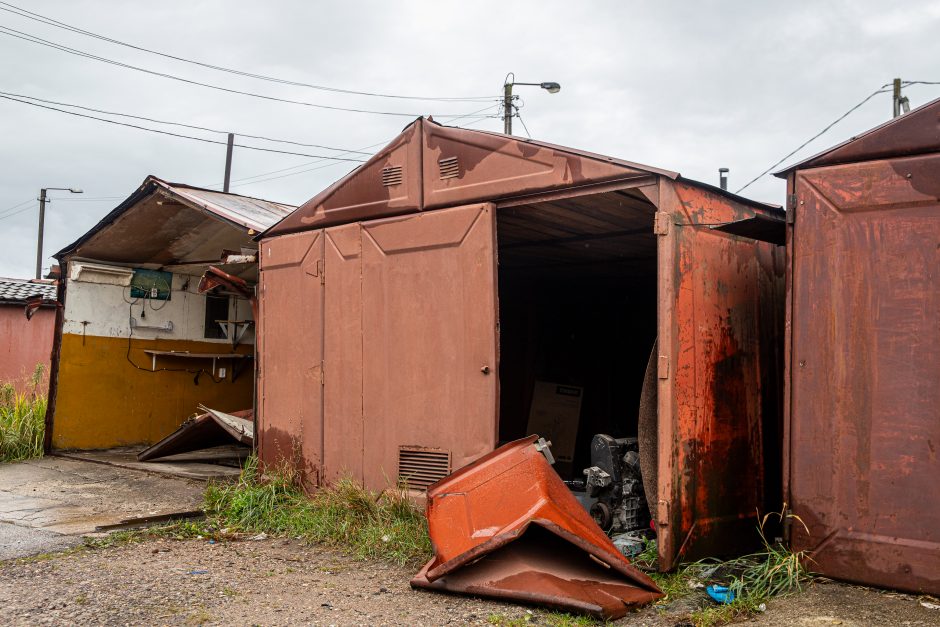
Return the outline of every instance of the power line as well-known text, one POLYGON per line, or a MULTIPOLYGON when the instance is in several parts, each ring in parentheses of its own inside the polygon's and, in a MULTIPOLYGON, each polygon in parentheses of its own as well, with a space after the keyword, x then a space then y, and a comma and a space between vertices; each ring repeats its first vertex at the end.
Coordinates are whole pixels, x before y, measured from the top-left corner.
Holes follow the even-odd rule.
POLYGON ((940 81, 902 81, 902 86, 921 85, 940 85, 940 81))
MULTIPOLYGON (((259 178, 265 177, 270 174, 278 174, 311 165, 322 163, 322 159, 315 161, 256 175, 234 180, 232 187, 249 185, 283 178, 322 169, 337 164, 333 163, 268 178, 259 178), (249 179, 260 179, 261 180, 251 180, 249 179)), ((450 119, 448 123, 455 121, 457 119, 472 116, 481 118, 470 122, 467 125, 479 123, 485 119, 490 119, 496 116, 473 116, 476 114, 498 107, 498 105, 492 105, 483 109, 450 119)), ((387 144, 390 140, 380 142, 358 149, 361 151, 387 144)))
POLYGON ((35 200, 34 198, 29 198, 31 199, 26 200, 6 209, 2 211, 0 211, 0 214, 16 209, 23 206, 24 205, 35 200))
MULTIPOLYGON (((342 107, 277 97, 229 88, 152 70, 128 64, 96 55, 37 37, 37 36, 0 25, 0 33, 12 37, 43 46, 48 47, 77 56, 94 60, 104 63, 188 84, 200 86, 219 91, 247 96, 265 100, 328 110, 401 117, 420 117, 421 114, 383 111, 342 107)), ((448 114, 443 117, 455 117, 461 114, 448 114)))
MULTIPOLYGON (((13 101, 32 106, 59 112, 78 117, 90 119, 115 125, 122 126, 169 136, 218 145, 227 145, 227 142, 214 140, 176 133, 98 117, 58 108, 5 95, 0 92, 0 98, 13 101)), ((242 144, 233 144, 234 146, 251 150, 274 153, 325 159, 330 160, 356 162, 364 162, 360 159, 331 156, 318 155, 251 146, 242 144)))
POLYGON ((238 70, 173 55, 118 40, 73 26, 63 22, 27 10, 6 2, 0 2, 8 8, 0 7, 0 10, 51 26, 143 52, 182 62, 191 64, 214 70, 266 81, 330 92, 357 95, 409 100, 463 102, 495 100, 494 96, 447 97, 408 96, 344 89, 306 83, 238 70))
POLYGON ((866 103, 876 95, 890 91, 883 87, 876 90, 825 127, 819 132, 755 177, 734 193, 739 194, 745 189, 805 147, 816 139, 824 134, 842 120, 866 103))
MULTIPOLYGON (((238 187, 255 184, 288 177, 318 170, 337 165, 340 162, 334 162, 294 172, 281 175, 244 182, 232 185, 232 187, 238 187)), ((257 177, 249 177, 253 179, 257 177)))
MULTIPOLYGON (((111 200, 116 200, 123 199, 123 196, 112 196, 110 197, 101 197, 79 198, 56 198, 55 201, 58 202, 97 202, 111 200)), ((47 203, 52 201, 49 199, 47 199, 47 203)))
POLYGON ((533 138, 532 137, 524 121, 521 116, 521 114, 517 109, 516 115, 523 127, 529 139, 533 138))
MULTIPOLYGON (((61 102, 25 95, 1 91, 0 94, 28 100, 110 115, 147 121, 155 123, 176 126, 226 135, 231 132, 183 123, 162 120, 141 116, 105 110, 79 105, 61 102)), ((294 145, 305 147, 312 147, 338 151, 346 153, 359 153, 356 151, 317 144, 305 143, 289 140, 279 139, 256 135, 252 135, 235 131, 233 132, 240 137, 294 145)))
POLYGON ((2 220, 13 217, 20 214, 33 209, 31 205, 17 211, 0 216, 0 220, 2 220))
MULTIPOLYGON (((315 167, 279 175, 266 178, 258 178, 267 176, 269 174, 277 174, 298 168, 323 162, 323 158, 318 160, 282 169, 246 177, 232 181, 232 187, 241 187, 247 185, 252 185, 289 177, 316 171, 331 167, 338 164, 335 162, 315 167), (260 179, 258 180, 249 180, 251 179, 260 179), (239 181, 247 181, 245 182, 237 182, 239 181)), ((490 120, 498 116, 476 116, 481 119, 472 120, 463 126, 468 127, 486 120, 490 120)), ((366 150, 387 144, 392 140, 388 140, 367 146, 363 146, 360 150, 366 150)), ((494 105, 486 109, 491 109, 499 105, 494 105)), ((467 116, 458 116, 462 118, 467 116)))
MULTIPOLYGON (((265 177, 272 174, 277 174, 316 164, 322 163, 324 159, 318 159, 313 161, 272 171, 261 173, 254 175, 232 180, 233 186, 237 186, 240 184, 253 184, 251 183, 241 183, 248 180, 265 177)), ((374 144, 360 148, 357 152, 387 144, 389 141, 378 142, 374 144)), ((341 157, 344 153, 340 153, 341 157)), ((299 171, 294 174, 299 174, 299 171)))

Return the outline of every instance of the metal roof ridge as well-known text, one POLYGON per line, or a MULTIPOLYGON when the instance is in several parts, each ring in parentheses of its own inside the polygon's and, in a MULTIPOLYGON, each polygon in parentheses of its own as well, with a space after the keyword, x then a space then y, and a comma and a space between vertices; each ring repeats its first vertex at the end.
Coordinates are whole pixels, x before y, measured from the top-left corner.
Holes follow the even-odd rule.
MULTIPOLYGON (((883 132, 890 127, 907 124, 916 114, 921 114, 933 107, 940 107, 940 98, 936 98, 912 110, 866 130, 824 150, 810 156, 771 174, 779 178, 785 178, 787 174, 810 164, 849 145, 864 139, 873 134, 883 132)), ((823 163, 822 165, 834 165, 837 163, 823 163)))
POLYGON ((299 205, 257 197, 218 190, 182 183, 168 181, 152 175, 148 175, 148 179, 152 179, 161 186, 169 188, 179 188, 197 190, 217 194, 222 194, 236 197, 289 207, 295 208, 299 205))

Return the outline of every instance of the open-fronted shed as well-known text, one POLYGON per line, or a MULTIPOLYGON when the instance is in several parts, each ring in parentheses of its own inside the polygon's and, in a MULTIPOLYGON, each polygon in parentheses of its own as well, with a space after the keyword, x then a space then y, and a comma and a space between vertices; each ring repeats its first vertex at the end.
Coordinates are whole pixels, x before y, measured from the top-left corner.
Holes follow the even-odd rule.
POLYGON ((303 468, 312 486, 349 474, 376 489, 401 479, 416 491, 506 442, 535 431, 552 440, 559 475, 575 482, 589 463, 591 438, 598 433, 641 438, 641 455, 664 568, 681 557, 733 551, 755 527, 755 510, 779 504, 779 387, 783 300, 783 248, 754 238, 782 233, 783 211, 653 167, 517 137, 448 127, 420 118, 375 156, 263 234, 261 244, 259 424, 260 456, 269 465, 286 460, 303 468))
POLYGON ((102 449, 121 446, 154 444, 179 427, 202 404, 225 411, 251 409, 253 404, 254 315, 247 295, 218 289, 205 295, 197 288, 206 269, 216 264, 253 287, 258 275, 254 236, 290 213, 292 206, 169 182, 150 176, 126 199, 84 235, 56 255, 64 271, 52 369, 52 382, 46 446, 57 449, 102 449))
POLYGON ((788 260, 786 442, 785 478, 787 499, 803 524, 791 524, 791 543, 795 549, 812 551, 813 569, 830 576, 875 585, 940 594, 940 501, 935 479, 940 475, 940 387, 936 386, 940 368, 940 266, 940 100, 936 100, 779 173, 788 184, 788 260))

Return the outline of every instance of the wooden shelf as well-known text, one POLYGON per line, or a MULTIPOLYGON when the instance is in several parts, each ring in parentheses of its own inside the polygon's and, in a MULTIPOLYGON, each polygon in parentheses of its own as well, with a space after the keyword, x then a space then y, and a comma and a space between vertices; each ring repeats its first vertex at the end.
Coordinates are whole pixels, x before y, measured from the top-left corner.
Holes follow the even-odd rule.
MULTIPOLYGON (((152 360, 152 370, 156 371, 157 357, 168 357, 192 359, 212 359, 212 376, 215 377, 217 361, 221 359, 230 359, 237 360, 252 359, 254 354, 226 353, 196 353, 188 351, 167 351, 146 349, 142 351, 151 356, 152 360)), ((233 369, 232 376, 233 383, 238 374, 233 369)))

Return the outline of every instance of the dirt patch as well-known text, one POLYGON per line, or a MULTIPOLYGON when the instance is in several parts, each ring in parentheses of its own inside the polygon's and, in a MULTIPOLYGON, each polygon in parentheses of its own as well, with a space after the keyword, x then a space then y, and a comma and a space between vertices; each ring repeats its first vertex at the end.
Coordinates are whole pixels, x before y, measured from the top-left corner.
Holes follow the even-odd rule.
MULTIPOLYGON (((52 624, 185 624, 277 625, 300 624, 331 625, 469 625, 576 624, 544 610, 462 597, 412 590, 407 583, 415 570, 375 561, 360 561, 331 550, 292 541, 276 540, 211 543, 207 541, 158 539, 117 547, 82 551, 47 559, 22 560, 0 564, 0 624, 17 625, 52 624)), ((766 612, 750 620, 757 625, 940 625, 940 611, 924 608, 917 598, 836 584, 814 585, 808 593, 770 603, 766 612)), ((686 624, 683 616, 648 607, 616 624, 663 627, 686 624)))

